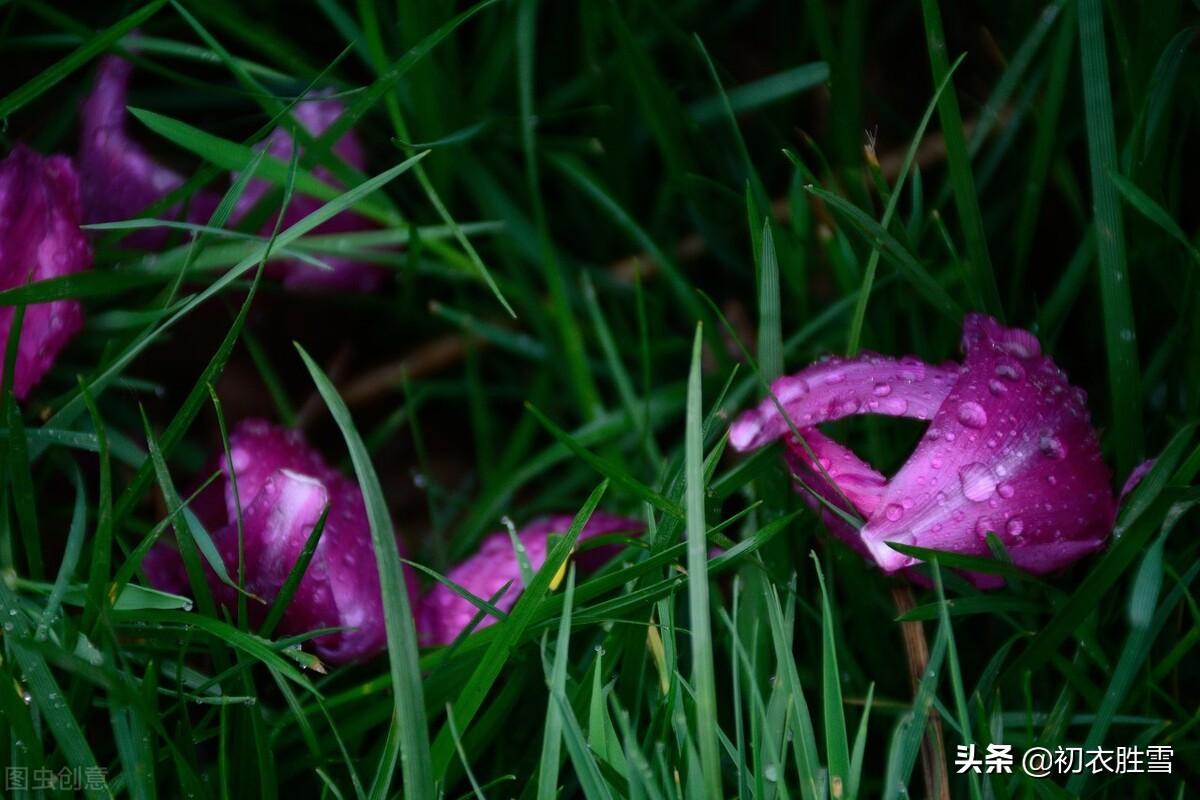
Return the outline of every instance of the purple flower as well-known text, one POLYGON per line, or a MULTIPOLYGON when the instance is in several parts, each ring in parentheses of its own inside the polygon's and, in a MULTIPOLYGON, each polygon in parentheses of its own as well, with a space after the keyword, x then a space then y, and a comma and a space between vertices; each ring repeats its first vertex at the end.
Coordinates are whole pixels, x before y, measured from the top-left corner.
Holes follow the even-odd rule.
MULTIPOLYGON (((93 90, 82 106, 80 161, 84 184, 85 221, 92 223, 130 219, 183 184, 185 178, 153 158, 128 132, 126 103, 132 64, 112 54, 100 60, 93 90)), ((281 279, 286 287, 311 290, 330 289, 368 292, 379 288, 386 273, 376 265, 337 256, 321 257, 330 270, 292 259, 271 261, 266 273, 281 279)), ((339 100, 316 94, 297 103, 291 114, 313 137, 320 137, 346 110, 339 100)), ((314 229, 313 234, 329 234, 367 230, 375 227, 369 220, 346 210, 314 229)), ((332 150, 350 166, 361 171, 366 165, 365 152, 356 132, 350 130, 335 143, 332 150)), ((271 182, 255 179, 249 182, 229 219, 236 224, 273 188, 271 182)), ((292 134, 280 126, 256 147, 279 159, 290 160, 294 143, 292 134)), ((285 229, 325 204, 312 196, 294 195, 284 213, 281 225, 285 229)), ((187 217, 191 222, 206 223, 215 210, 221 198, 203 189, 193 196, 187 217)), ((130 244, 152 250, 164 248, 170 231, 164 229, 147 229, 126 237, 130 244)), ((335 187, 339 183, 325 167, 316 167, 312 174, 335 187)), ((274 228, 274 214, 261 226, 260 233, 268 236, 274 228)), ((176 219, 182 210, 176 205, 164 215, 176 219)))
MULTIPOLYGON (((44 157, 20 144, 0 164, 0 289, 9 289, 82 271, 92 266, 92 251, 80 227, 79 179, 69 159, 64 156, 44 157)), ((19 399, 24 399, 45 374, 66 344, 82 327, 83 312, 79 300, 64 299, 27 306, 21 330, 13 381, 13 393, 19 399)), ((16 308, 0 306, 0 336, 6 344, 10 333, 16 308)))
MULTIPOLYGON (((846 513, 866 520, 859 529, 822 504, 822 515, 833 531, 889 573, 909 567, 918 561, 891 549, 888 541, 976 556, 990 555, 985 534, 997 534, 1018 566, 1036 575, 1055 571, 1104 546, 1116 514, 1108 467, 1102 461, 1083 390, 1070 386, 1065 373, 1043 354, 1033 333, 1004 327, 990 317, 972 313, 964 319, 963 365, 932 366, 911 358, 898 360, 870 354, 852 360, 830 359, 774 382, 772 390, 812 454, 795 437, 771 398, 741 416, 730 429, 730 441, 737 450, 749 450, 786 435, 788 465, 803 484, 846 513), (890 480, 813 426, 850 415, 875 413, 929 420, 928 430, 908 460, 890 480)), ((995 585, 995 579, 973 575, 979 585, 995 585)))
MULTIPOLYGON (((512 584, 494 603, 495 607, 504 612, 511 610, 523 588, 518 561, 508 531, 500 531, 488 536, 476 554, 452 569, 447 575, 449 579, 482 600, 488 601, 507 584, 512 584)), ((424 646, 451 644, 480 612, 478 608, 443 584, 436 584, 421 600, 417 614, 418 635, 424 646)), ((552 534, 565 534, 570 528, 572 517, 568 515, 557 515, 539 519, 523 527, 517 536, 525 549, 531 569, 535 572, 545 563, 552 534)), ((642 526, 638 521, 596 511, 590 518, 580 534, 579 540, 621 531, 640 531, 642 526)), ((495 623, 497 619, 485 615, 475 629, 482 629, 495 623)), ((589 558, 584 565, 594 565, 596 558, 589 558)))
MULTIPOLYGON (((132 65, 119 56, 109 55, 100 59, 93 89, 81 107, 81 135, 79 159, 83 188, 84 219, 88 224, 127 220, 133 218, 183 184, 184 177, 158 162, 127 131, 127 97, 132 65)), ((169 234, 168 229, 145 229, 126 238, 131 245, 153 250, 165 247, 169 234)), ((220 200, 211 193, 202 191, 193 196, 189 220, 205 223, 220 200)), ((163 215, 169 218, 177 217, 181 210, 178 205, 163 215)))
MULTIPOLYGON (((322 255, 321 260, 332 269, 325 269, 296 260, 276 260, 268 265, 267 274, 281 278, 284 285, 290 288, 313 290, 328 289, 368 292, 378 289, 386 272, 376 265, 342 257, 322 255)), ((310 135, 318 139, 346 110, 340 101, 321 95, 313 95, 297 103, 292 114, 310 135)), ((375 227, 368 219, 345 210, 313 230, 313 234, 331 234, 368 230, 375 227)), ((366 167, 365 151, 356 133, 351 129, 334 144, 333 152, 349 165, 360 171, 366 167)), ((281 127, 275 129, 256 149, 265 149, 268 154, 285 162, 290 160, 295 143, 292 134, 281 127)), ((294 195, 284 213, 281 225, 285 229, 321 207, 325 202, 306 195, 294 195)), ((243 217, 274 186, 270 182, 255 179, 250 181, 235 207, 233 216, 235 220, 243 217)), ((328 184, 338 186, 338 182, 327 168, 319 166, 312 170, 313 175, 328 184)), ((269 236, 275 223, 273 215, 259 232, 269 236)))
MULTIPOLYGON (((358 484, 327 464, 306 442, 299 432, 256 420, 239 423, 229 439, 234 479, 230 479, 229 464, 223 453, 216 458, 222 476, 193 502, 191 508, 210 533, 230 577, 237 581, 237 513, 240 505, 242 515, 246 590, 269 603, 275 599, 326 505, 330 508, 322 535, 310 563, 280 623, 281 633, 298 634, 322 628, 341 627, 350 630, 316 637, 313 642, 317 654, 333 663, 361 660, 384 650, 386 643, 379 578, 363 496, 358 484)), ((144 571, 154 587, 177 593, 187 591, 188 583, 179 552, 165 544, 158 544, 142 563, 144 571)), ((214 597, 229 608, 237 604, 234 590, 205 566, 214 597)), ((268 606, 250 601, 253 618, 261 620, 268 606)), ((412 600, 413 581, 410 574, 407 580, 412 600)))

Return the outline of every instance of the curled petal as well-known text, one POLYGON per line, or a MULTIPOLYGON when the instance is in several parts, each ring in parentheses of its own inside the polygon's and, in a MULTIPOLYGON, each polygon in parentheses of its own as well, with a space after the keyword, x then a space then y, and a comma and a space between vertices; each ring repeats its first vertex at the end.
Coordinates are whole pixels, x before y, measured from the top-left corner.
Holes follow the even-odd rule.
MULTIPOLYGON (((477 553, 451 570, 446 577, 480 599, 489 600, 505 586, 510 586, 493 604, 500 610, 506 612, 512 608, 523 589, 518 561, 507 530, 488 535, 477 553)), ((439 645, 452 643, 479 613, 479 609, 443 584, 437 584, 421 600, 417 621, 418 634, 423 645, 439 645)), ((524 527, 518 534, 534 573, 545 563, 552 534, 565 534, 570 528, 572 516, 557 515, 537 520, 524 527)), ((638 531, 643 526, 635 520, 594 512, 580 535, 579 540, 621 531, 638 531)), ((497 620, 485 615, 476 629, 490 626, 497 620)))
POLYGON ((930 365, 914 358, 894 359, 872 354, 865 354, 852 360, 830 358, 817 363, 796 374, 779 378, 771 386, 773 397, 765 398, 757 408, 746 412, 731 426, 729 437, 734 448, 743 451, 759 447, 790 432, 789 419, 796 430, 858 414, 878 414, 928 419, 935 413, 957 377, 957 368, 930 365), (780 413, 775 398, 788 417, 780 413))
MULTIPOLYGON (((231 577, 237 574, 238 509, 240 503, 246 589, 269 603, 278 594, 326 504, 329 508, 321 539, 298 589, 281 620, 280 631, 291 635, 333 626, 347 630, 314 638, 313 647, 324 659, 337 663, 360 660, 379 653, 386 647, 382 602, 374 549, 363 496, 357 484, 325 463, 299 433, 260 421, 247 421, 239 425, 229 438, 237 490, 229 476, 228 459, 220 455, 220 495, 201 493, 197 516, 206 522, 220 521, 212 537, 231 577)), ((160 543, 146 558, 142 567, 151 584, 168 591, 186 591, 187 583, 178 552, 160 543)), ((231 588, 207 573, 215 598, 229 606, 236 601, 231 588)), ((254 616, 261 619, 267 606, 251 602, 254 616)), ((408 576, 411 601, 415 582, 408 576)))
MULTIPOLYGON (((133 218, 183 184, 183 177, 154 159, 127 131, 127 98, 132 64, 115 54, 100 58, 93 89, 81 107, 81 136, 79 160, 83 183, 84 220, 88 223, 119 221, 133 218)), ((131 245, 148 249, 161 249, 165 244, 170 233, 164 228, 137 231, 126 239, 131 245)), ((220 201, 213 193, 201 191, 193 198, 189 217, 195 221, 206 221, 220 201)), ((180 206, 175 206, 165 215, 172 219, 180 214, 180 206)))
MULTIPOLYGON (((1036 575, 1054 571, 1103 546, 1111 531, 1115 511, 1109 472, 1102 460, 1083 391, 1071 386, 1062 370, 1042 354, 1038 339, 1028 331, 1006 328, 990 317, 973 313, 964 320, 962 368, 936 367, 870 356, 847 362, 834 358, 776 382, 772 388, 804 442, 788 434, 787 462, 813 503, 812 492, 843 511, 867 520, 858 530, 822 503, 819 510, 831 530, 888 572, 908 569, 917 561, 890 548, 890 542, 987 557, 987 533, 998 535, 1017 565, 1036 575), (811 426, 851 414, 876 412, 930 419, 929 427, 913 454, 890 481, 811 426), (871 406, 871 398, 905 401, 893 409, 871 406)), ((750 449, 791 432, 786 420, 770 399, 735 422, 729 437, 736 449, 750 449)), ((997 585, 990 576, 967 575, 981 587, 997 585)))
POLYGON ((910 458, 889 483, 877 510, 859 533, 881 567, 890 572, 913 564, 915 560, 891 549, 885 542, 896 541, 972 555, 987 555, 986 533, 997 533, 1018 566, 1037 574, 1054 571, 1102 546, 1112 528, 1114 509, 1109 472, 1101 457, 1095 432, 1091 425, 1084 392, 1071 386, 1062 370, 1041 353, 1036 338, 1028 332, 1005 328, 992 318, 972 313, 964 322, 965 369, 910 458))
MULTIPOLYGON (((385 274, 383 270, 372 264, 337 256, 321 255, 322 260, 330 270, 296 260, 275 260, 268 267, 268 273, 281 278, 285 286, 301 289, 335 289, 367 292, 378 288, 385 274)), ((346 111, 341 102, 321 93, 299 101, 293 109, 294 118, 314 137, 319 137, 346 111)), ((343 211, 313 230, 314 234, 332 234, 368 230, 375 227, 369 220, 353 212, 343 211)), ((356 133, 351 129, 333 145, 333 152, 349 165, 360 170, 366 166, 365 151, 356 133)), ((259 147, 275 158, 288 162, 296 145, 293 135, 283 127, 275 129, 259 147)), ((304 194, 293 197, 283 215, 282 226, 286 228, 323 206, 325 202, 304 194)), ((267 181, 255 179, 250 181, 235 207, 234 218, 239 219, 258 203, 273 186, 267 181)), ((314 176, 331 185, 338 186, 339 182, 326 167, 317 166, 313 171, 314 176)), ((262 228, 263 235, 269 235, 276 224, 273 217, 262 228)))
MULTIPOLYGON (((63 156, 44 157, 19 144, 0 164, 0 289, 9 289, 85 270, 92 265, 91 246, 80 229, 80 206, 79 179, 69 159, 63 156)), ((48 370, 64 346, 82 327, 82 307, 78 300, 57 300, 28 306, 22 324, 13 381, 14 396, 22 400, 48 370)), ((16 310, 10 306, 0 309, 0 336, 7 342, 16 310)))

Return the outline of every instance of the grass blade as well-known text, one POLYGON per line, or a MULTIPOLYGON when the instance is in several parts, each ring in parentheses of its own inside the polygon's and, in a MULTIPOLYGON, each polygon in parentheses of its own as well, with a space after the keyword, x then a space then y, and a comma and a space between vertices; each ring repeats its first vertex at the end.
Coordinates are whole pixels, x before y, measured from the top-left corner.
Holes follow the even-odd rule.
MULTIPOLYGON (((974 306, 1002 319, 1003 315, 999 294, 988 250, 982 217, 974 184, 963 124, 955 90, 951 89, 940 94, 938 106, 946 150, 947 159, 959 220, 966 242, 969 281, 968 286, 974 306)), ((945 39, 937 0, 922 0, 922 9, 933 80, 940 86, 950 73, 945 39)))
POLYGON ((701 370, 702 328, 702 323, 696 329, 693 343, 686 410, 685 459, 687 554, 689 613, 691 631, 693 682, 695 689, 695 736, 698 740, 704 790, 710 800, 721 800, 722 788, 716 702, 716 685, 713 660, 707 565, 707 542, 705 518, 705 493, 703 481, 702 398, 701 370))
POLYGON ((0 118, 5 118, 39 96, 100 54, 106 51, 123 36, 149 20, 165 5, 166 0, 156 0, 130 14, 115 24, 91 38, 71 53, 46 70, 42 71, 0 101, 0 118))
POLYGON ((1104 332, 1112 408, 1111 413, 1118 472, 1127 475, 1141 456, 1143 435, 1141 405, 1140 373, 1122 214, 1112 174, 1118 169, 1117 152, 1101 0, 1080 0, 1078 8, 1079 34, 1082 54, 1083 84, 1093 211, 1097 232, 1099 276, 1104 316, 1104 332))
MULTIPOLYGON (((367 450, 344 402, 330 380, 298 343, 297 349, 331 415, 342 432, 367 509, 379 574, 384 614, 394 708, 393 726, 397 726, 400 745, 402 778, 406 797, 432 797, 436 794, 417 651, 416 630, 391 519, 383 491, 367 450)), ((392 775, 384 776, 375 796, 387 796, 392 775)))

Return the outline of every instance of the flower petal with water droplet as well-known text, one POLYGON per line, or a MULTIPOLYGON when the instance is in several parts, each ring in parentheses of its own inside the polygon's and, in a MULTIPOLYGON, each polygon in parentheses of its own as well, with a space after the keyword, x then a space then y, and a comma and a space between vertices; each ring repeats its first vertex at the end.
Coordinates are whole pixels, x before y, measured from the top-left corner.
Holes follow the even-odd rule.
POLYGON ((886 546, 888 540, 899 539, 919 546, 981 556, 990 555, 985 541, 974 533, 979 518, 986 515, 1017 565, 1037 574, 1051 572, 1102 546, 1112 527, 1114 509, 1109 472, 1102 460, 1087 410, 1062 373, 1042 352, 1036 338, 1027 332, 1003 327, 989 316, 969 315, 964 324, 965 369, 932 421, 930 428, 956 434, 953 444, 925 437, 886 488, 882 501, 923 492, 927 499, 900 523, 877 515, 860 532, 879 565, 891 572, 916 562, 886 546), (998 374, 1008 389, 997 395, 988 385, 998 374), (942 506, 931 500, 939 491, 949 498, 942 506))
POLYGON ((790 433, 789 419, 797 430, 852 415, 870 413, 928 419, 936 412, 957 377, 956 368, 930 365, 914 359, 892 359, 870 353, 851 360, 833 358, 819 362, 794 375, 781 377, 772 384, 771 389, 787 417, 781 414, 772 397, 765 398, 758 407, 742 414, 731 427, 729 435, 732 446, 741 451, 753 449, 790 433))
MULTIPOLYGON (((917 560, 891 549, 889 541, 971 555, 990 556, 985 533, 997 534, 1018 566, 1037 574, 1054 571, 1103 546, 1113 527, 1114 505, 1109 473, 1101 457, 1086 405, 1086 394, 1070 385, 1064 372, 1045 356, 1032 332, 1008 328, 985 315, 971 314, 964 320, 963 367, 931 367, 909 359, 895 360, 872 355, 849 361, 833 358, 777 381, 772 388, 813 455, 789 434, 787 421, 770 398, 740 417, 730 430, 730 441, 739 451, 756 447, 781 436, 788 436, 788 468, 828 501, 867 520, 859 530, 823 506, 820 513, 830 529, 889 573, 911 567, 917 560), (909 459, 890 480, 811 426, 856 413, 888 413, 880 404, 895 395, 910 402, 902 415, 931 421, 926 433, 909 459), (835 485, 829 486, 817 466, 824 466, 835 485)), ((986 575, 966 576, 986 588, 1000 583, 986 575)))
MULTIPOLYGON (((231 578, 237 574, 237 517, 240 506, 243 526, 246 589, 269 602, 277 595, 327 502, 330 508, 320 542, 278 629, 283 634, 298 634, 325 627, 343 627, 349 630, 313 638, 313 647, 323 659, 335 663, 362 660, 387 648, 378 572, 364 500, 358 484, 326 463, 298 432, 254 419, 238 424, 229 440, 237 493, 223 453, 214 459, 221 473, 216 492, 201 494, 196 515, 208 528, 231 578)), ((188 586, 178 551, 160 542, 147 557, 143 567, 152 584, 163 590, 186 593, 188 586)), ((235 607, 234 591, 207 571, 214 597, 228 607, 235 607)), ((261 603, 250 602, 251 617, 260 621, 267 608, 261 603)), ((410 598, 415 603, 415 579, 405 566, 410 598)))
MULTIPOLYGON (((69 159, 63 156, 43 156, 18 144, 0 164, 0 289, 10 289, 82 271, 92 265, 91 247, 79 226, 81 211, 79 178, 69 159)), ((13 389, 16 399, 24 399, 49 369, 69 340, 83 327, 82 304, 74 298, 28 305, 24 314, 13 378, 13 389)), ((0 309, 0 341, 7 342, 15 315, 15 307, 7 306, 0 309)))

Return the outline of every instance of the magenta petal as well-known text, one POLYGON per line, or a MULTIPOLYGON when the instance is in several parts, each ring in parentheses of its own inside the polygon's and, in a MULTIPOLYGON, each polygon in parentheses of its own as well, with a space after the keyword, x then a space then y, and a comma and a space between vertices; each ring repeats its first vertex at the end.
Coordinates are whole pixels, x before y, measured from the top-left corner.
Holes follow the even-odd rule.
POLYGON ((804 428, 799 431, 808 446, 808 451, 791 436, 787 437, 787 449, 785 456, 790 472, 798 479, 795 488, 818 514, 829 530, 865 557, 869 553, 858 534, 858 529, 824 503, 830 503, 849 515, 861 518, 869 517, 878 506, 887 482, 885 477, 860 459, 851 451, 826 436, 815 428, 804 428), (819 494, 823 502, 813 496, 813 492, 819 494))
MULTIPOLYGON (((63 156, 44 157, 19 144, 0 164, 0 289, 9 289, 82 271, 90 267, 92 262, 91 248, 80 228, 79 180, 69 159, 63 156)), ((82 327, 82 306, 78 300, 58 300, 27 306, 21 330, 13 383, 14 396, 23 400, 35 384, 39 382, 66 344, 82 327)), ((15 313, 15 307, 0 307, 0 335, 7 344, 15 313)))
MULTIPOLYGON (((928 419, 935 413, 956 379, 956 367, 932 366, 914 358, 894 359, 872 354, 865 354, 853 360, 830 358, 817 363, 796 374, 779 378, 771 386, 772 393, 797 429, 805 428, 857 414, 880 414, 928 419)), ((780 412, 772 397, 768 396, 756 408, 742 414, 730 428, 729 439, 735 449, 743 451, 759 447, 790 432, 788 421, 780 412)))
MULTIPOLYGON (((327 270, 298 260, 275 260, 268 267, 269 274, 282 278, 284 285, 290 288, 311 290, 326 289, 370 292, 381 285, 385 272, 375 265, 336 256, 321 255, 321 260, 332 269, 327 270)), ((312 137, 320 137, 346 110, 340 101, 318 94, 300 101, 292 111, 296 119, 312 137)), ((344 211, 313 230, 313 234, 331 234, 369 230, 377 227, 364 217, 349 211, 344 211)), ((350 166, 360 170, 366 166, 365 151, 356 133, 351 129, 333 145, 333 151, 350 166)), ((259 147, 272 156, 286 162, 290 160, 296 143, 293 136, 283 126, 275 129, 259 147)), ((293 196, 283 216, 282 227, 287 228, 324 205, 324 201, 308 196, 293 196)), ((250 181, 234 209, 234 219, 241 219, 272 187, 271 182, 255 179, 250 181)), ((338 186, 339 182, 326 167, 315 167, 313 175, 329 185, 338 186)), ((263 227, 261 233, 268 236, 276 222, 273 216, 263 227)))
MULTIPOLYGON (((447 577, 476 597, 488 601, 507 584, 511 584, 508 589, 494 604, 500 611, 510 611, 523 589, 518 561, 508 531, 499 531, 486 537, 477 553, 449 571, 447 577)), ((417 619, 418 634, 423 645, 440 645, 452 643, 479 612, 478 608, 439 582, 421 599, 417 619)), ((570 528, 572 517, 568 515, 557 515, 536 520, 520 530, 518 537, 525 549, 530 566, 535 573, 545 562, 552 534, 565 534, 570 528)), ((639 531, 643 526, 637 521, 596 511, 581 532, 579 540, 621 531, 639 531)), ((481 629, 496 623, 493 617, 485 616, 475 629, 481 629)))
MULTIPOLYGON (((132 64, 115 54, 100 58, 93 89, 81 107, 81 136, 79 160, 83 183, 84 219, 88 224, 133 219, 151 205, 183 184, 183 177, 151 157, 142 145, 127 134, 127 97, 132 64)), ((147 229, 130 235, 127 240, 131 245, 148 249, 161 249, 170 235, 167 229, 147 229)), ((218 204, 219 198, 208 192, 199 192, 192 200, 191 220, 206 221, 218 204)), ((163 215, 168 218, 178 217, 181 208, 176 206, 163 215)))
POLYGON ((964 322, 965 370, 933 419, 915 452, 888 485, 878 509, 859 533, 881 567, 890 573, 916 562, 886 546, 889 540, 972 555, 988 555, 985 535, 992 531, 1001 537, 1017 566, 1038 574, 1053 571, 1102 546, 1112 527, 1114 508, 1108 469, 1102 461, 1082 390, 1071 387, 1062 371, 1041 353, 1036 338, 1028 332, 1005 328, 989 317, 972 313, 964 322))
MULTIPOLYGON (((319 546, 278 628, 282 634, 298 634, 330 626, 351 629, 313 639, 314 650, 326 660, 337 663, 359 660, 380 653, 386 646, 382 601, 374 549, 363 496, 357 484, 325 463, 298 432, 254 420, 240 423, 230 437, 230 451, 237 480, 236 498, 224 455, 218 460, 224 479, 217 479, 226 505, 222 510, 219 497, 205 493, 196 499, 204 505, 200 519, 224 517, 224 526, 210 532, 230 575, 237 576, 237 511, 241 507, 246 589, 269 603, 277 595, 327 503, 329 511, 319 546)), ((177 551, 161 543, 147 555, 142 568, 152 585, 167 591, 184 592, 189 586, 177 551)), ((225 605, 235 603, 233 590, 207 573, 215 597, 225 605)), ((268 606, 251 601, 253 616, 260 621, 268 606)), ((411 602, 416 582, 407 574, 411 602)))

